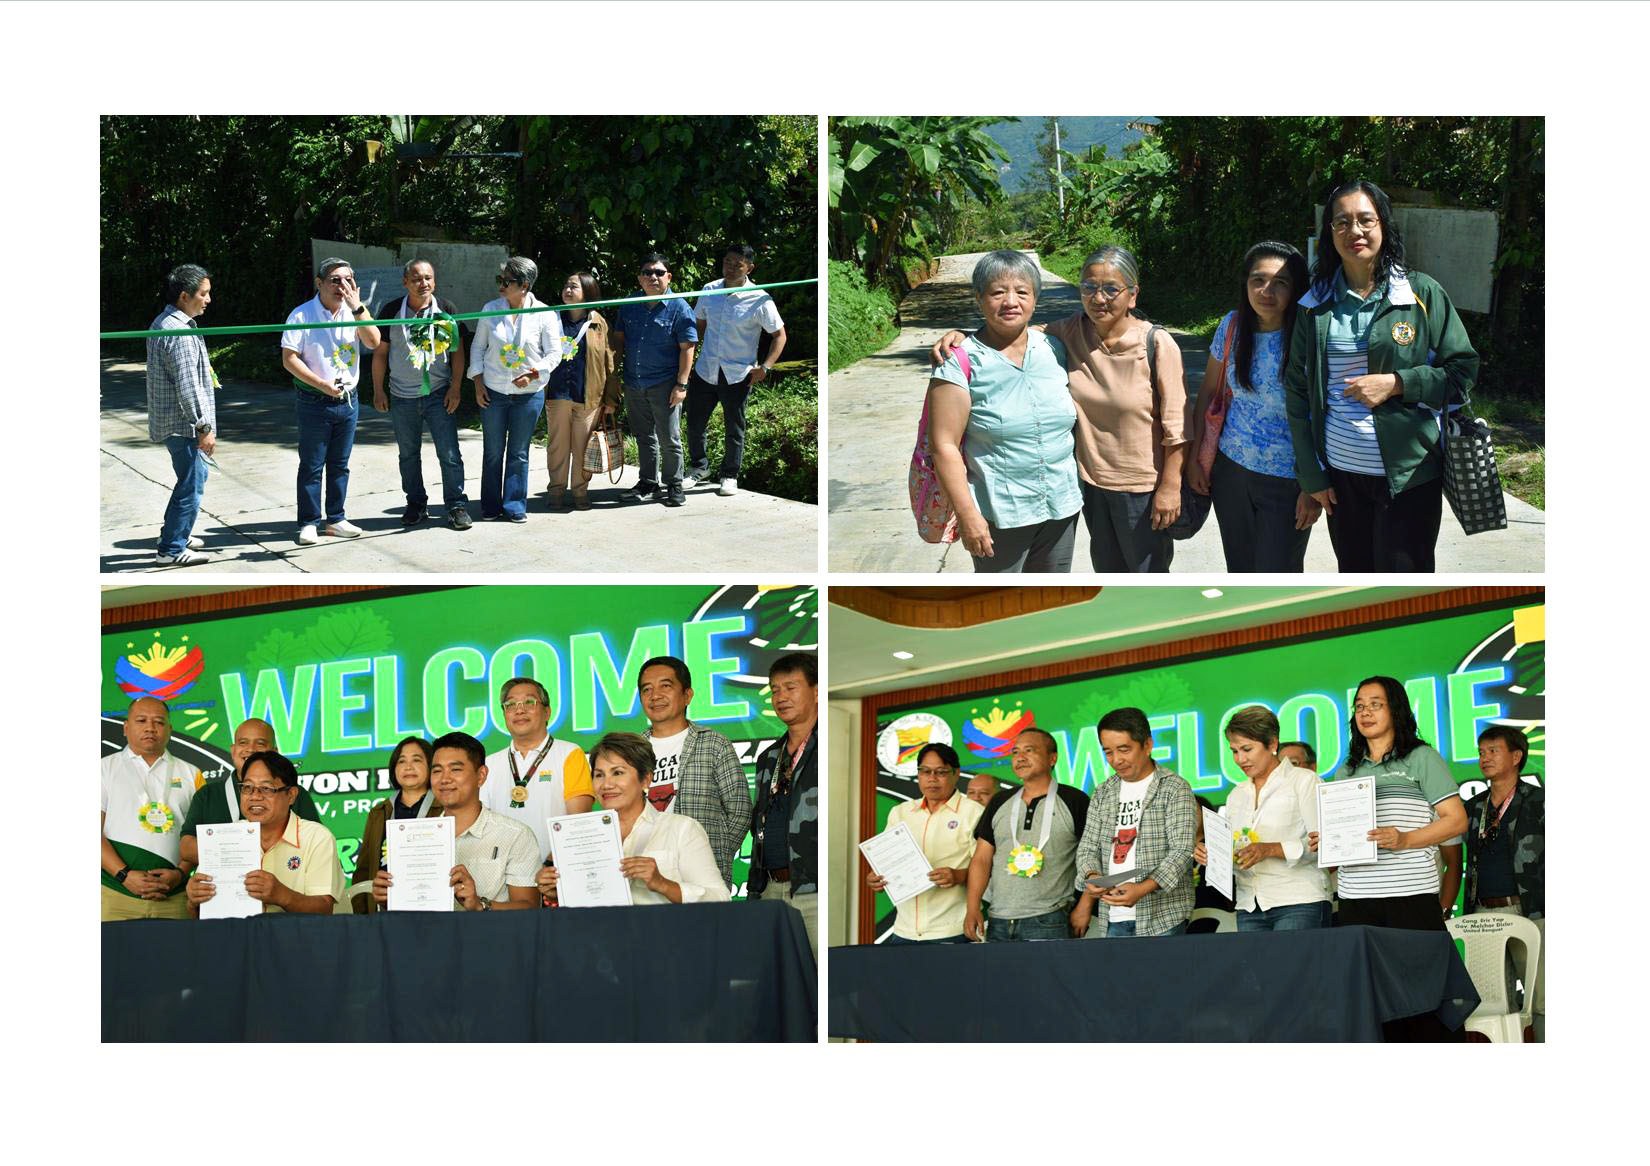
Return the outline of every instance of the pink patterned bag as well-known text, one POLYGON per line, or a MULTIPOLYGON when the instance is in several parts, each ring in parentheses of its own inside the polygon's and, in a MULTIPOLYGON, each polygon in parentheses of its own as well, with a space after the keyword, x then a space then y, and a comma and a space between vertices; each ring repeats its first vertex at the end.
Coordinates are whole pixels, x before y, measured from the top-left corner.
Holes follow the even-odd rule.
MULTIPOLYGON (((958 537, 958 522, 955 509, 939 481, 930 444, 928 406, 925 398, 908 476, 910 502, 920 538, 929 543, 954 543, 958 537)), ((972 380, 971 361, 961 346, 952 349, 967 382, 972 380)))

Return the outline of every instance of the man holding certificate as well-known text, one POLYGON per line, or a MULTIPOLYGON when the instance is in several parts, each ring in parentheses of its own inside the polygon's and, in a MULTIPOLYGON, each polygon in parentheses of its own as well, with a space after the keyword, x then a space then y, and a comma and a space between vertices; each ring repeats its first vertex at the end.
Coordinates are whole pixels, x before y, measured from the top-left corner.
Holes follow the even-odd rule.
POLYGON ((1108 712, 1098 723, 1099 740, 1114 774, 1094 792, 1077 857, 1081 896, 1071 918, 1074 933, 1085 934, 1093 917, 1105 938, 1182 934, 1186 930, 1195 899, 1192 863, 1198 808, 1188 783, 1176 773, 1156 765, 1152 758, 1154 744, 1145 712, 1128 706, 1108 712))
MULTIPOLYGON (((526 825, 509 819, 483 805, 479 794, 490 773, 481 741, 460 731, 437 738, 432 745, 431 784, 444 816, 453 822, 455 863, 445 875, 454 910, 477 911, 531 909, 540 905, 535 879, 540 860, 533 833, 526 825)), ((383 869, 375 876, 372 893, 381 910, 392 907, 389 890, 395 879, 391 869, 383 869)), ((430 874, 419 867, 421 881, 443 881, 440 870, 430 874)), ((410 906, 429 898, 427 893, 407 897, 410 906)))
POLYGON ((492 776, 481 789, 481 803, 502 817, 529 826, 536 839, 540 863, 550 854, 549 818, 586 812, 594 803, 588 761, 583 751, 571 741, 554 739, 548 732, 551 712, 546 688, 531 677, 514 677, 504 684, 501 694, 502 721, 512 738, 508 747, 486 758, 485 770, 492 776))
POLYGON ((209 873, 203 850, 203 865, 186 888, 191 914, 207 918, 216 913, 208 906, 219 893, 219 881, 239 880, 247 896, 262 904, 262 913, 331 914, 344 891, 345 885, 334 836, 321 824, 301 819, 293 810, 299 786, 295 764, 279 753, 268 751, 251 754, 244 764, 240 789, 240 812, 245 822, 257 824, 261 862, 250 848, 232 847, 225 857, 237 859, 231 867, 217 866, 216 873, 209 873))
MULTIPOLYGON (((179 843, 181 856, 190 867, 198 863, 197 835, 201 826, 212 824, 229 824, 240 820, 240 793, 244 767, 252 754, 277 750, 273 727, 263 719, 252 718, 242 722, 234 731, 230 753, 232 771, 223 778, 206 782, 191 800, 182 828, 179 843)), ((314 822, 319 821, 319 811, 310 793, 300 786, 292 809, 300 818, 314 822)))
MULTIPOLYGON (((976 846, 974 834, 984 808, 956 790, 961 762, 952 746, 932 742, 919 752, 917 775, 921 796, 894 807, 887 816, 887 831, 903 825, 931 868, 925 878, 933 886, 897 903, 895 922, 887 944, 968 943, 963 927, 967 909, 967 877, 976 846)), ((866 884, 873 892, 887 889, 887 880, 873 868, 867 875, 866 884)))
POLYGON ((984 809, 975 830, 975 852, 969 868, 964 933, 969 940, 996 942, 1068 939, 1077 840, 1083 836, 1090 802, 1076 789, 1056 782, 1052 774, 1058 748, 1053 736, 1041 728, 1027 727, 1014 737, 1010 763, 1022 786, 999 792, 984 809), (989 889, 991 924, 985 928, 981 904, 989 889))

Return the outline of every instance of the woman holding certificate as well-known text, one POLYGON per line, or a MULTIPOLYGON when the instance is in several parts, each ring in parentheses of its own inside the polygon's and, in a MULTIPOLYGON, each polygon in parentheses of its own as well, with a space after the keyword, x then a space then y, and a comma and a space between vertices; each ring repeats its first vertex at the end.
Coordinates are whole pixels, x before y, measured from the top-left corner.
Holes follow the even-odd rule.
POLYGON ((422 818, 440 810, 434 799, 430 783, 431 745, 420 737, 406 737, 394 748, 389 761, 389 776, 399 793, 374 805, 366 820, 351 889, 351 907, 355 914, 372 913, 380 908, 369 892, 375 877, 387 859, 386 833, 389 821, 407 818, 422 818))
MULTIPOLYGON (((617 813, 623 846, 619 872, 629 880, 633 904, 722 902, 730 900, 729 889, 723 884, 706 832, 698 822, 680 813, 657 811, 646 797, 656 764, 651 740, 635 733, 610 733, 602 738, 591 753, 593 788, 602 810, 617 813)), ((538 888, 552 902, 556 902, 559 877, 555 866, 545 866, 538 875, 538 888)))
MULTIPOLYGON (((1232 833, 1234 894, 1238 931, 1304 930, 1330 926, 1331 915, 1326 873, 1315 865, 1307 840, 1317 825, 1316 775, 1277 757, 1280 729, 1276 716, 1264 706, 1253 705, 1240 709, 1227 723, 1225 734, 1235 762, 1247 779, 1236 786, 1226 801, 1225 814, 1232 833)), ((1194 860, 1207 865, 1206 841, 1194 848, 1194 860)))
MULTIPOLYGON (((1417 721, 1404 688, 1395 678, 1378 676, 1362 681, 1356 692, 1347 761, 1335 780, 1371 779, 1375 782, 1375 828, 1368 832, 1368 840, 1376 844, 1376 862, 1340 866, 1338 875, 1339 921, 1343 926, 1358 924, 1420 930, 1444 930, 1445 924, 1439 901, 1440 884, 1438 846, 1457 841, 1467 828, 1467 817, 1453 777, 1440 754, 1418 736, 1417 721)), ((1316 831, 1308 837, 1314 853, 1319 840, 1316 831)))

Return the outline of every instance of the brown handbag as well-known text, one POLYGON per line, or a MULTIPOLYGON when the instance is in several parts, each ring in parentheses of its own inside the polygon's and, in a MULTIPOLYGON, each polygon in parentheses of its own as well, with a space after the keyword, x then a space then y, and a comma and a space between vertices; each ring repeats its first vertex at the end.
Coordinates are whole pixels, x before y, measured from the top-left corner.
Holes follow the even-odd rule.
POLYGON ((606 473, 612 483, 618 483, 625 465, 625 448, 624 435, 615 417, 609 417, 600 428, 591 430, 584 452, 584 468, 592 474, 606 473))

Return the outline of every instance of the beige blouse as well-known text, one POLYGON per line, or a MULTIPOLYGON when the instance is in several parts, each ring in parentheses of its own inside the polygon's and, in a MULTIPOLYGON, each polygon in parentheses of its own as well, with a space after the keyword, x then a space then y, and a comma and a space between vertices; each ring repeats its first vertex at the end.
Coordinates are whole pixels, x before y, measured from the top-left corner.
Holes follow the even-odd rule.
POLYGON ((1107 349, 1092 322, 1082 313, 1047 324, 1047 332, 1065 344, 1068 356, 1068 385, 1078 408, 1075 442, 1079 475, 1085 483, 1105 490, 1140 493, 1156 490, 1166 449, 1186 442, 1183 426, 1186 398, 1183 365, 1178 346, 1165 328, 1157 336, 1156 387, 1151 382, 1144 343, 1151 324, 1138 318, 1118 344, 1107 349))

